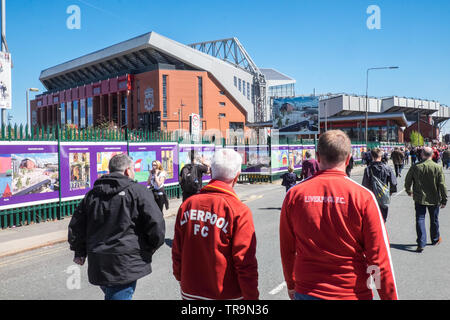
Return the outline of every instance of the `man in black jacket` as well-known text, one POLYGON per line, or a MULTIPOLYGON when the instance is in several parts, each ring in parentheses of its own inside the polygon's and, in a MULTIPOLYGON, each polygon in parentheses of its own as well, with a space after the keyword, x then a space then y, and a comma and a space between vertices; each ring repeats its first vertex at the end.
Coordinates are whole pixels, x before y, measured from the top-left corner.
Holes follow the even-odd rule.
POLYGON ((91 284, 100 286, 105 294, 105 300, 131 300, 135 290, 137 280, 151 273, 151 262, 153 253, 164 243, 165 233, 165 222, 162 214, 156 203, 152 194, 146 187, 134 181, 134 165, 132 159, 125 154, 115 155, 110 161, 109 166, 110 174, 103 176, 95 182, 93 189, 87 193, 85 197, 75 211, 69 226, 68 240, 70 245, 70 249, 75 252, 74 262, 82 266, 87 256, 88 262, 88 277, 91 284))
MULTIPOLYGON (((378 178, 384 184, 389 186, 390 196, 397 191, 397 181, 396 176, 390 166, 382 162, 383 152, 380 148, 375 148, 371 150, 371 154, 373 161, 369 166, 365 169, 363 178, 362 185, 372 191, 374 191, 372 185, 372 177, 374 176, 378 178)), ((384 207, 380 206, 380 210, 382 214, 384 222, 386 222, 388 213, 388 206, 384 207)))

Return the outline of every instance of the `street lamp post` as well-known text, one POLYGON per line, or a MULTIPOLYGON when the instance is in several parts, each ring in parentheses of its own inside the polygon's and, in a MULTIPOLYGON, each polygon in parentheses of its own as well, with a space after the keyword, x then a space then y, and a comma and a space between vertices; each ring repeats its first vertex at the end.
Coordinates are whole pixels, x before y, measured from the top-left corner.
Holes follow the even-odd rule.
POLYGON ((28 130, 30 130, 29 113, 29 92, 39 92, 39 89, 35 88, 28 88, 26 91, 26 108, 27 122, 28 130))
POLYGON ((366 147, 368 144, 368 96, 369 76, 369 71, 372 70, 391 69, 397 69, 400 67, 396 66, 391 66, 393 67, 381 67, 371 68, 367 69, 366 76, 366 105, 365 124, 365 137, 366 147))

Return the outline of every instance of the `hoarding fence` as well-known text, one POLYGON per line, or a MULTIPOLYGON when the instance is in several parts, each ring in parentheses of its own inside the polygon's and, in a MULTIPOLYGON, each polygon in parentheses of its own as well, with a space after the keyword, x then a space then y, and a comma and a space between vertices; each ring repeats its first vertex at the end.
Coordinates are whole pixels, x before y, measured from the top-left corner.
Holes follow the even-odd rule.
MULTIPOLYGON (((271 183, 279 179, 287 170, 289 165, 293 165, 297 174, 301 172, 301 163, 306 150, 314 154, 316 147, 316 139, 280 139, 277 144, 272 144, 269 137, 267 141, 251 138, 241 138, 223 139, 217 144, 215 138, 207 137, 197 142, 182 140, 172 132, 153 132, 139 129, 131 130, 123 128, 94 128, 90 127, 81 129, 74 126, 54 127, 31 127, 20 125, 1 125, 0 130, 0 200, 8 198, 9 202, 0 202, 0 229, 8 228, 49 221, 59 220, 72 216, 81 199, 100 175, 98 158, 103 160, 103 153, 113 154, 110 149, 114 149, 130 154, 148 148, 148 154, 160 150, 159 158, 163 157, 171 167, 172 181, 164 188, 169 199, 180 198, 182 193, 178 181, 179 166, 186 163, 180 160, 183 147, 185 154, 189 150, 198 150, 205 156, 211 157, 217 148, 232 148, 243 156, 242 172, 239 178, 238 183, 271 183), (14 175, 20 173, 23 160, 32 167, 33 157, 39 161, 43 154, 58 157, 57 162, 41 164, 40 170, 30 171, 35 174, 41 172, 46 173, 50 182, 30 183, 32 189, 46 183, 45 190, 39 189, 33 192, 41 192, 47 196, 24 201, 19 197, 14 198, 27 182, 27 173, 22 176, 20 184, 14 175), (78 152, 77 163, 81 163, 78 173, 82 176, 84 168, 95 170, 90 173, 87 187, 77 179, 77 186, 84 186, 74 194, 67 193, 69 189, 65 185, 72 181, 70 160, 74 152, 78 152), (24 151, 30 141, 30 150, 41 149, 38 156, 35 151, 24 151), (3 191, 4 183, 9 183, 11 190, 3 191), (56 174, 56 169, 59 175, 50 178, 51 174, 56 174), (73 149, 86 151, 69 151, 73 149), (48 199, 50 192, 53 198, 48 199), (86 162, 83 156, 90 160, 86 162), (63 184, 67 190, 62 189, 63 184), (15 151, 10 147, 15 146, 15 151)), ((359 144, 352 146, 359 157, 366 145, 359 144)), ((145 183, 146 175, 142 176, 142 166, 140 183, 145 183)), ((30 190, 27 190, 25 200, 29 196, 30 190)))

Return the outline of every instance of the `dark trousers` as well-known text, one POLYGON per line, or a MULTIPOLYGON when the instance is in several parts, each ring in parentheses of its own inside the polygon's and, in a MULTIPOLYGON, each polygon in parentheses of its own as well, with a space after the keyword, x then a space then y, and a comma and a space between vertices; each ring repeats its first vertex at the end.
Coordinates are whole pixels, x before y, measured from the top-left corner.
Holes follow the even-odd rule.
POLYGON ((394 164, 396 176, 397 178, 400 174, 401 176, 401 171, 403 167, 403 165, 401 164, 394 164))
POLYGON ((380 210, 384 221, 386 223, 387 218, 388 214, 388 207, 385 208, 381 207, 380 206, 380 210))
POLYGON ((435 206, 428 206, 422 205, 418 203, 415 203, 416 217, 416 222, 417 242, 418 246, 422 248, 426 246, 426 242, 427 236, 426 237, 425 219, 427 208, 430 215, 430 235, 432 242, 437 242, 440 236, 439 229, 439 223, 438 219, 439 215, 439 205, 435 206))

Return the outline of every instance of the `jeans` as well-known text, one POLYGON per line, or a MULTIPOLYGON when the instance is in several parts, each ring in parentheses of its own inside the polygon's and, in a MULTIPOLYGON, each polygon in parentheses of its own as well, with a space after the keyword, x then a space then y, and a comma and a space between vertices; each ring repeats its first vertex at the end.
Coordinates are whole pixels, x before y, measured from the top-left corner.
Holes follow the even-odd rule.
POLYGON ((418 246, 424 248, 426 245, 426 240, 425 217, 427 208, 430 215, 430 235, 432 242, 438 241, 440 236, 439 229, 439 223, 438 219, 439 215, 439 211, 440 205, 434 206, 428 206, 422 205, 418 203, 415 203, 416 217, 416 222, 417 242, 418 246))
POLYGON ((324 300, 313 296, 312 296, 305 294, 301 294, 297 292, 295 292, 294 295, 294 300, 324 300))
POLYGON ((135 281, 129 284, 113 286, 102 286, 100 287, 104 293, 105 295, 105 300, 132 300, 133 295, 136 287, 137 281, 135 281))
POLYGON ((401 164, 394 164, 396 176, 397 178, 400 174, 401 176, 401 172, 403 168, 403 165, 401 164))

